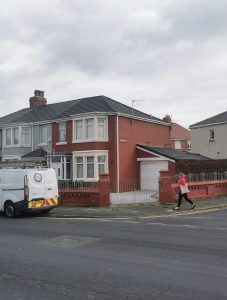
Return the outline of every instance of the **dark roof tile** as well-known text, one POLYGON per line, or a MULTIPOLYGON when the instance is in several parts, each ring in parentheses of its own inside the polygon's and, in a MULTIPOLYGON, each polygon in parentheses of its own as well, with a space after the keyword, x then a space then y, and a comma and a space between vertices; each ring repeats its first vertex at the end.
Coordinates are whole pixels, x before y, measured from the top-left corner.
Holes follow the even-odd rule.
POLYGON ((145 150, 147 150, 151 152, 168 158, 176 161, 181 160, 209 160, 210 158, 203 156, 199 154, 188 152, 181 151, 176 149, 164 147, 148 146, 149 145, 138 144, 139 147, 145 150))

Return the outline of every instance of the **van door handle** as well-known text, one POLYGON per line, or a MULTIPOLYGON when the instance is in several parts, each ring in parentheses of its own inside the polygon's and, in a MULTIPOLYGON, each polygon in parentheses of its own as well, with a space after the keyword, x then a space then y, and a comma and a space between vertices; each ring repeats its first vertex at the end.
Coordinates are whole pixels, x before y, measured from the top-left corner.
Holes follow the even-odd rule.
POLYGON ((52 188, 48 188, 48 190, 52 190, 52 188))

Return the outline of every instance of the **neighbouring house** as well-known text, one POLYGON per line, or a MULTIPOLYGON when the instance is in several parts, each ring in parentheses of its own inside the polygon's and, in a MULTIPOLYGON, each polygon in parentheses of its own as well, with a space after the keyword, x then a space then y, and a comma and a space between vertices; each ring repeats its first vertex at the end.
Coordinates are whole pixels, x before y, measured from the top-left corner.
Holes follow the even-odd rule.
POLYGON ((35 90, 34 96, 29 99, 29 107, 0 118, 0 127, 2 136, 1 153, 2 162, 15 162, 36 161, 46 159, 48 164, 55 168, 58 178, 88 181, 98 181, 100 173, 108 173, 111 180, 116 182, 116 191, 119 191, 120 181, 131 179, 140 179, 140 163, 137 159, 137 144, 164 147, 170 147, 170 124, 160 119, 137 110, 104 96, 97 96, 56 103, 48 104, 43 91, 35 90))
POLYGON ((170 146, 171 148, 178 149, 184 151, 190 151, 191 148, 190 131, 177 123, 173 122, 170 115, 166 115, 162 120, 171 124, 170 139, 170 146))
POLYGON ((226 136, 227 128, 227 111, 219 114, 199 122, 189 126, 191 133, 191 151, 204 155, 213 159, 227 159, 227 134, 226 136))

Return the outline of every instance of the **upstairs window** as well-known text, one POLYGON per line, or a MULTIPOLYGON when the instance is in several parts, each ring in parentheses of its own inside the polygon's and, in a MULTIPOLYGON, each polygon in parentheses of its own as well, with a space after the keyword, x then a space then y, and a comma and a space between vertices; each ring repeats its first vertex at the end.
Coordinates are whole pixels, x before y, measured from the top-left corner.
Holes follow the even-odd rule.
POLYGON ((82 140, 83 138, 83 120, 78 120, 76 121, 75 122, 75 136, 76 140, 82 140))
POLYGON ((75 120, 74 121, 74 129, 73 142, 76 143, 90 141, 107 141, 108 134, 107 131, 107 118, 103 117, 94 116, 94 117, 87 118, 85 117, 81 119, 75 120))
POLYGON ((7 147, 11 147, 26 146, 30 146, 30 127, 11 127, 13 128, 9 128, 5 129, 5 134, 4 132, 5 137, 4 139, 6 148, 7 147))
POLYGON ((88 119, 85 119, 85 138, 89 140, 94 139, 94 119, 92 118, 88 119))
POLYGON ((98 138, 100 139, 104 139, 105 137, 105 126, 106 128, 105 123, 106 120, 103 118, 98 118, 98 122, 97 120, 98 126, 98 138))
POLYGON ((6 146, 10 146, 11 144, 11 128, 7 129, 6 130, 6 146))
POLYGON ((65 142, 66 140, 66 123, 59 123, 58 126, 58 141, 61 142, 65 142))
POLYGON ((179 141, 175 141, 175 149, 182 149, 182 145, 181 141, 177 140, 179 141))
POLYGON ((211 130, 209 130, 210 141, 214 141, 215 140, 215 136, 214 131, 212 128, 211 130))
POLYGON ((21 145, 26 146, 30 145, 30 128, 28 127, 22 127, 21 130, 21 145))
POLYGON ((47 144, 47 127, 46 125, 42 125, 41 127, 40 125, 40 138, 39 140, 40 144, 47 144))
POLYGON ((189 139, 187 142, 187 149, 190 150, 191 148, 191 141, 189 139))

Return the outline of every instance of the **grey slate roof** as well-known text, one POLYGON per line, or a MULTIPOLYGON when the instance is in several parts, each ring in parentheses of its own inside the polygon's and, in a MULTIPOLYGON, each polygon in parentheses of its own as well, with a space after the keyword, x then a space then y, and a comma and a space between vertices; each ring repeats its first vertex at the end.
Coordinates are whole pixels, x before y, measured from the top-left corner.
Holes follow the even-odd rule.
POLYGON ((224 112, 219 114, 204 120, 194 124, 190 125, 189 128, 198 127, 206 126, 211 125, 223 123, 227 123, 227 111, 224 112))
POLYGON ((182 160, 210 160, 210 158, 195 153, 185 152, 175 149, 171 148, 150 146, 141 144, 138 144, 136 145, 143 149, 165 157, 171 159, 175 161, 182 160))
MULTIPOLYGON (((59 119, 69 118, 75 115, 82 114, 98 112, 109 113, 118 113, 127 115, 132 116, 132 108, 128 106, 109 98, 105 96, 95 96, 93 97, 85 98, 49 104, 32 109, 28 108, 24 109, 0 118, 0 125, 4 125, 12 123, 27 123, 34 122, 51 121, 59 119)), ((165 123, 164 121, 148 114, 142 112, 135 109, 133 111, 133 116, 136 117, 148 119, 152 121, 158 122, 165 123)))

